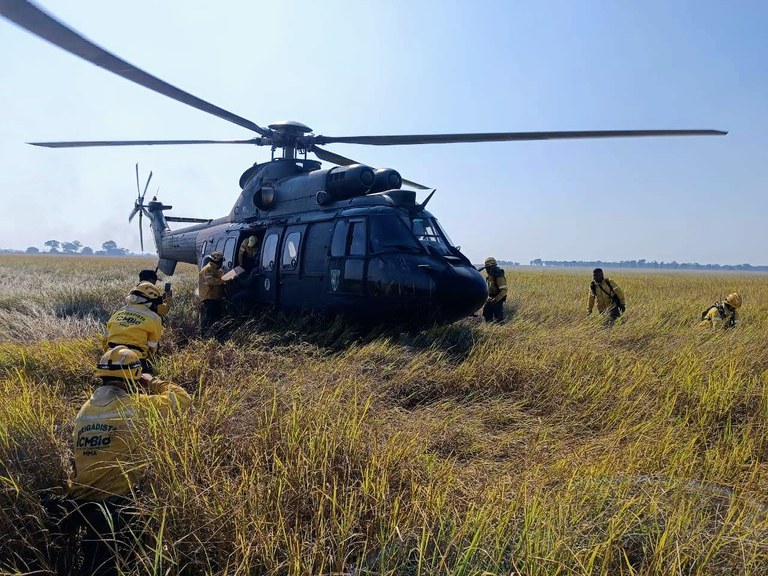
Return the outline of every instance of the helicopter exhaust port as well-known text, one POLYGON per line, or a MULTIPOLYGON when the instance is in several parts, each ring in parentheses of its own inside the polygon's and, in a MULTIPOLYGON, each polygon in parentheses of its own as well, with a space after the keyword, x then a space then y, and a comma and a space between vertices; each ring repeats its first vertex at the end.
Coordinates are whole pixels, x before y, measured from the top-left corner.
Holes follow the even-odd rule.
POLYGON ((374 171, 371 167, 360 164, 338 167, 330 169, 326 176, 325 192, 329 200, 341 200, 364 195, 369 191, 374 184, 375 180, 375 175, 374 171))
POLYGON ((373 185, 367 193, 369 194, 379 192, 396 189, 400 189, 402 186, 402 177, 396 170, 388 168, 380 168, 375 170, 375 177, 373 185))

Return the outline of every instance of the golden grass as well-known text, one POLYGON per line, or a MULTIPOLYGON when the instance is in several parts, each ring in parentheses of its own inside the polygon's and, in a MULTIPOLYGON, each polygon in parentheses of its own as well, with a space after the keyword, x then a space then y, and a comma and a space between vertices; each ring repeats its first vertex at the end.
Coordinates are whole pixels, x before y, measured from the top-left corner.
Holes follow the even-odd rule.
MULTIPOLYGON (((149 529, 136 573, 249 574, 547 574, 768 574, 768 276, 740 274, 608 272, 628 294, 626 319, 609 330, 585 315, 589 271, 509 270, 508 323, 490 327, 471 320, 414 334, 355 335, 339 323, 309 329, 306 322, 245 326, 223 345, 195 340, 194 268, 184 268, 174 277, 175 303, 164 339, 160 373, 195 393, 195 408, 182 418, 154 422, 145 440, 147 474, 140 500, 149 529), (728 333, 696 330, 698 314, 713 300, 737 288, 745 296, 741 326, 728 333)), ((120 302, 145 260, 34 257, 0 257, 0 414, 0 572, 46 570, 58 550, 49 539, 39 501, 45 491, 60 492, 67 482, 70 423, 94 384, 90 369, 97 359, 100 323, 120 302)))

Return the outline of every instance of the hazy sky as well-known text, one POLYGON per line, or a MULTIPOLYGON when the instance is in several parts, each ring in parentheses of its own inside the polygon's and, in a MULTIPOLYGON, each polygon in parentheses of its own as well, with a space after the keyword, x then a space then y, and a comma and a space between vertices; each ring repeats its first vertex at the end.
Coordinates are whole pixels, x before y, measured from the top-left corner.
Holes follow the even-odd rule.
MULTIPOLYGON (((731 131, 727 137, 716 137, 380 147, 336 144, 327 148, 371 165, 397 168, 404 177, 438 188, 429 208, 473 261, 490 254, 505 259, 636 259, 768 264, 768 198, 768 3, 761 1, 732 3, 709 1, 451 2, 447 1, 253 2, 46 0, 41 6, 93 41, 156 76, 263 126, 282 119, 298 120, 327 135, 559 130, 712 128, 731 131)), ((42 246, 47 239, 78 240, 97 249, 105 239, 138 251, 138 226, 126 222, 135 197, 134 164, 154 173, 152 188, 177 216, 218 217, 228 213, 239 192, 238 175, 254 162, 269 159, 270 149, 241 146, 206 146, 49 150, 23 144, 35 140, 216 138, 249 138, 255 134, 141 88, 52 46, 0 19, 0 247, 42 246)), ((147 225, 145 249, 153 249, 147 225)))

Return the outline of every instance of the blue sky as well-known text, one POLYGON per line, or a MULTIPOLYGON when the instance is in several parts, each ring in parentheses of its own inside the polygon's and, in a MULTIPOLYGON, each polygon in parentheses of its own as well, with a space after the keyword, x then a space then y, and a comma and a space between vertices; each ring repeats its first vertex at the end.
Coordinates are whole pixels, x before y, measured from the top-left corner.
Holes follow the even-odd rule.
MULTIPOLYGON (((673 2, 367 2, 135 1, 128 3, 47 0, 42 6, 91 40, 162 79, 263 126, 281 119, 297 120, 326 135, 561 130, 711 128, 731 131, 724 137, 470 144, 387 147, 333 145, 328 148, 374 166, 395 167, 407 178, 438 188, 429 208, 473 261, 488 255, 525 262, 531 259, 635 259, 768 264, 766 183, 768 179, 768 2, 673 2)), ((240 146, 50 150, 27 146, 26 141, 91 139, 248 138, 253 134, 125 81, 49 45, 3 20, 0 27, 0 189, 4 207, 0 216, 0 247, 41 246, 46 239, 77 240, 96 247, 109 238, 138 251, 138 230, 126 222, 134 199, 134 163, 154 172, 152 190, 180 216, 217 217, 228 213, 238 194, 238 175, 255 161, 267 160, 270 150, 240 146)))

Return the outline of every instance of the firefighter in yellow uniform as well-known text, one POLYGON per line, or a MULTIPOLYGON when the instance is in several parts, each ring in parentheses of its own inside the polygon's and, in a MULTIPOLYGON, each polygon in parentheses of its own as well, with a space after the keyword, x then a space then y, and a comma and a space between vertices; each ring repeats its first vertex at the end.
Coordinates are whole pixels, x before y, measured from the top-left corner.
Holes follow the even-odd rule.
POLYGON ((117 557, 126 555, 132 539, 130 497, 135 492, 142 470, 141 462, 137 462, 137 443, 141 441, 142 429, 148 415, 163 417, 172 412, 191 406, 192 399, 183 388, 142 373, 140 358, 135 352, 122 345, 107 351, 99 361, 95 374, 101 378, 101 384, 81 408, 75 419, 73 433, 74 471, 68 491, 76 510, 74 515, 86 531, 81 543, 84 562, 82 573, 93 574, 117 574, 117 557))
POLYGON ((716 302, 702 313, 700 327, 726 329, 735 327, 739 320, 737 310, 742 306, 742 297, 737 293, 733 293, 720 302, 716 302))
POLYGON ((592 313, 595 303, 600 314, 605 316, 607 321, 611 323, 617 319, 625 312, 626 306, 625 297, 623 291, 617 283, 605 277, 602 268, 595 268, 593 271, 593 279, 590 285, 588 300, 588 316, 592 313))
POLYGON ((256 265, 258 252, 257 250, 258 242, 258 238, 255 236, 251 236, 242 242, 238 251, 238 257, 237 261, 239 266, 248 271, 252 270, 256 265))
POLYGON ((215 324, 222 318, 224 310, 225 282, 222 278, 222 273, 221 269, 224 258, 221 252, 216 251, 211 254, 208 262, 199 272, 198 290, 200 302, 200 330, 202 338, 207 338, 218 335, 215 330, 215 324))
POLYGON ((107 334, 104 338, 105 350, 121 345, 125 346, 137 353, 142 363, 145 372, 153 372, 152 361, 156 356, 162 332, 162 315, 168 312, 168 306, 164 301, 164 296, 157 286, 149 282, 141 282, 126 296, 126 304, 112 315, 107 323, 107 334))
POLYGON ((493 257, 487 257, 484 263, 488 293, 488 298, 486 303, 483 308, 483 316, 486 322, 503 322, 504 318, 504 313, 503 304, 506 300, 507 294, 507 284, 504 272, 501 268, 497 266, 497 260, 493 257))
MULTIPOLYGON (((162 317, 164 317, 170 309, 173 297, 173 294, 170 282, 166 282, 163 294, 163 303, 158 308, 162 317)), ((146 282, 156 285, 158 284, 158 279, 157 272, 152 269, 144 269, 139 272, 139 284, 146 282)))

